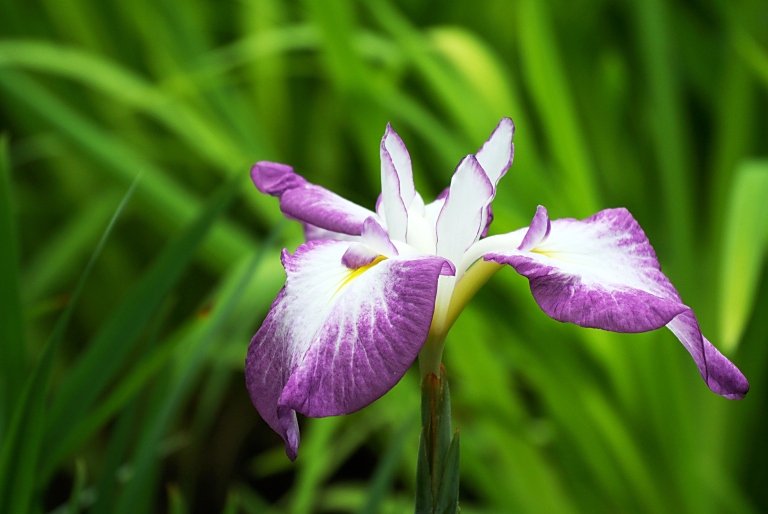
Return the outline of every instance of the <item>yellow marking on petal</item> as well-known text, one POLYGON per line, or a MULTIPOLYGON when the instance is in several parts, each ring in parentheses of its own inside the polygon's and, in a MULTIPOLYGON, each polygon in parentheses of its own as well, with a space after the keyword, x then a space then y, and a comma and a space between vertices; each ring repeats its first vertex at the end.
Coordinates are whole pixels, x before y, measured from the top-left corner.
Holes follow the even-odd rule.
POLYGON ((353 270, 350 270, 349 274, 337 289, 333 296, 334 296, 346 285, 353 280, 361 275, 365 272, 387 258, 381 254, 370 263, 353 270))
POLYGON ((539 249, 535 248, 532 249, 528 251, 531 253, 536 253, 551 258, 556 258, 551 255, 552 252, 543 251, 539 249))

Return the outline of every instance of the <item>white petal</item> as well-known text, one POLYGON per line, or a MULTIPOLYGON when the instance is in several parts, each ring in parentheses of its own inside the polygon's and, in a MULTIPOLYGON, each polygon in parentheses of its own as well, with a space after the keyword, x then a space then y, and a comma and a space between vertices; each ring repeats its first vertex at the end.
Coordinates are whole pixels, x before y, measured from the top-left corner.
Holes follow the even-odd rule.
POLYGON ((488 203, 493 197, 494 189, 486 174, 474 156, 469 155, 462 160, 453 176, 447 198, 438 218, 436 227, 437 237, 437 254, 449 259, 455 264, 459 263, 464 252, 478 240, 483 229, 483 217, 488 203))

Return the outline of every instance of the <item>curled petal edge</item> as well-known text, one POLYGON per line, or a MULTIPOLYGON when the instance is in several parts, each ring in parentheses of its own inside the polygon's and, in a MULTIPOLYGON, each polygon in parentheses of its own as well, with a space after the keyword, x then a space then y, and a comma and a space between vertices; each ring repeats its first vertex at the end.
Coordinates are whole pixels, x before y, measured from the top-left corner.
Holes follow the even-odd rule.
POLYGON ((582 221, 567 219, 550 222, 545 209, 540 207, 518 248, 504 248, 498 252, 490 251, 483 256, 484 260, 512 266, 520 274, 528 278, 533 296, 540 308, 553 319, 586 327, 626 333, 644 332, 667 326, 681 342, 693 359, 704 381, 713 392, 729 399, 743 399, 749 389, 749 383, 739 369, 716 349, 703 335, 693 310, 681 302, 679 294, 661 271, 654 252, 641 228, 626 209, 608 209, 582 221), (584 258, 585 249, 606 251, 606 256, 599 256, 582 269, 593 270, 594 275, 586 278, 573 271, 579 267, 569 262, 584 258), (563 230, 575 230, 579 236, 569 241, 563 230), (577 250, 568 255, 569 244, 584 245, 571 250, 577 250), (625 274, 625 281, 618 280, 617 270, 625 274), (588 236, 596 238, 591 244, 583 239, 588 236), (601 272, 611 280, 599 281, 601 272), (594 264, 604 264, 604 270, 594 264))

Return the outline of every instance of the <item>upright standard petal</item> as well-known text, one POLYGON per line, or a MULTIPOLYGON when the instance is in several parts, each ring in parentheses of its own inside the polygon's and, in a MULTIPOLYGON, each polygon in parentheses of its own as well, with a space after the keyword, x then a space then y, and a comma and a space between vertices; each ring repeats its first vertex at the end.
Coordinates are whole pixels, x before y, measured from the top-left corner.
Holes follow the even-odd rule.
POLYGON ((264 419, 286 441, 286 451, 291 460, 296 458, 299 440, 296 412, 315 417, 345 414, 355 411, 377 399, 397 383, 414 360, 427 337, 433 314, 438 278, 444 270, 445 259, 433 256, 381 258, 352 271, 340 262, 350 243, 326 240, 310 242, 300 246, 293 255, 283 252, 283 263, 287 273, 286 285, 273 304, 265 321, 251 342, 246 361, 246 382, 253 404, 264 419))
POLYGON ((512 164, 514 152, 514 145, 512 142, 515 128, 514 124, 510 118, 503 118, 494 130, 489 138, 478 151, 475 155, 478 161, 483 168, 491 182, 495 187, 500 179, 506 172, 512 164))
POLYGON ((283 164, 261 161, 252 166, 251 177, 259 191, 279 198, 281 211, 289 217, 326 231, 356 236, 362 233, 364 220, 375 213, 319 186, 310 183, 294 172, 292 167, 283 164))
POLYGON ((512 142, 515 129, 514 124, 510 118, 503 118, 494 130, 489 138, 478 151, 475 155, 486 174, 494 189, 492 197, 487 203, 482 219, 482 228, 481 237, 486 237, 493 218, 491 202, 496 193, 496 187, 499 181, 510 167, 514 156, 514 146, 512 142))
POLYGON ((737 368, 718 352, 702 335, 693 311, 682 302, 678 293, 660 269, 655 253, 637 222, 626 209, 610 209, 599 212, 586 220, 562 219, 550 222, 545 210, 541 206, 518 248, 501 248, 484 256, 485 260, 511 265, 516 271, 529 279, 532 294, 543 311, 556 320, 618 332, 641 332, 668 326, 691 354, 708 386, 715 392, 729 398, 743 398, 749 387, 747 381, 737 368))
POLYGON ((478 240, 484 227, 486 206, 493 196, 493 186, 475 157, 471 155, 462 160, 452 178, 450 189, 436 222, 437 245, 437 254, 451 260, 454 264, 458 264, 465 251, 478 240))
POLYGON ((411 160, 404 142, 388 123, 380 147, 382 195, 381 194, 381 209, 384 213, 389 234, 393 239, 405 242, 408 224, 408 208, 411 204, 416 193, 414 187, 411 160))

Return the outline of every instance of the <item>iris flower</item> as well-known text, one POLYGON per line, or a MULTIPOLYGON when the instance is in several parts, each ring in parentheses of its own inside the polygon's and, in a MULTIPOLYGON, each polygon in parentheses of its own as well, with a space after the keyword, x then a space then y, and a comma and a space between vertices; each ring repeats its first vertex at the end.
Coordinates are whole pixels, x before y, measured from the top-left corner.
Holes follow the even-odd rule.
POLYGON ((655 253, 638 223, 625 208, 605 209, 586 219, 549 219, 546 208, 539 206, 529 226, 506 234, 486 237, 492 218, 491 204, 499 181, 512 164, 514 124, 504 117, 477 154, 466 156, 457 166, 449 187, 427 205, 414 187, 410 155, 401 139, 388 124, 380 146, 382 192, 372 212, 296 175, 289 165, 267 162, 256 162, 250 174, 260 192, 279 198, 282 213, 303 223, 307 241, 292 254, 283 249, 282 262, 288 278, 250 344, 246 361, 246 380, 251 399, 263 419, 285 440, 287 456, 295 460, 300 440, 296 412, 312 417, 348 414, 369 404, 393 387, 419 355, 421 374, 438 373, 446 333, 470 298, 504 264, 528 278, 534 299, 546 314, 558 321, 617 332, 644 332, 667 326, 690 353, 709 389, 729 399, 742 399, 750 387, 743 374, 702 335, 696 317, 660 269, 655 253))

